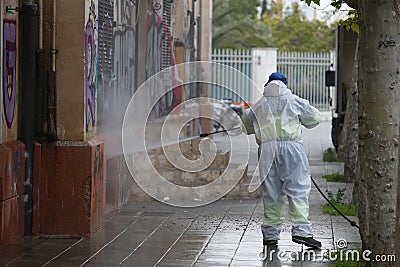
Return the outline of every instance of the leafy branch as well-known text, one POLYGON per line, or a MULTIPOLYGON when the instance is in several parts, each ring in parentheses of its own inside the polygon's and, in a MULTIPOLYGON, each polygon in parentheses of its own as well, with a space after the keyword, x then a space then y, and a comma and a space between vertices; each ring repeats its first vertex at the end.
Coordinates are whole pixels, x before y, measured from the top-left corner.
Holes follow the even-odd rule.
POLYGON ((359 23, 358 25, 359 19, 357 10, 351 10, 348 12, 348 16, 350 16, 345 20, 341 20, 339 21, 339 25, 346 26, 344 27, 348 30, 352 29, 351 30, 356 33, 359 34, 359 23))
MULTIPOLYGON (((332 0, 330 5, 337 9, 338 10, 345 4, 349 5, 351 7, 355 9, 349 11, 348 14, 348 18, 345 20, 340 20, 338 24, 344 26, 347 30, 351 30, 356 33, 359 34, 359 19, 357 10, 354 8, 358 7, 356 6, 356 2, 352 0, 332 0)), ((303 1, 309 5, 311 5, 311 3, 314 3, 318 5, 320 4, 320 0, 300 0, 303 1)))

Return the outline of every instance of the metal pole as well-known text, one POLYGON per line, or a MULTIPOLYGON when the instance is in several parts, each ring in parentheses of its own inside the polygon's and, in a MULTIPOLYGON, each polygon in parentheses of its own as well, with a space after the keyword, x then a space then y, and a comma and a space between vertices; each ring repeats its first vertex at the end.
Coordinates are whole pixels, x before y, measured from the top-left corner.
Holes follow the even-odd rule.
POLYGON ((36 54, 38 34, 37 16, 38 14, 36 5, 28 2, 22 6, 21 15, 22 20, 21 35, 21 43, 22 48, 21 53, 22 74, 21 99, 21 103, 20 138, 25 144, 26 148, 26 172, 25 183, 24 226, 25 234, 32 234, 32 197, 33 159, 33 149, 35 122, 35 97, 36 59, 36 54))
POLYGON ((46 101, 47 105, 47 139, 51 141, 57 140, 56 117, 56 88, 55 90, 56 83, 55 81, 56 65, 56 21, 57 1, 53 0, 52 5, 52 12, 53 10, 52 19, 52 33, 51 56, 51 71, 48 72, 46 78, 48 81, 46 93, 47 95, 46 101))
POLYGON ((45 139, 45 124, 47 116, 47 88, 46 83, 47 79, 46 70, 46 51, 43 49, 39 49, 36 54, 36 81, 35 104, 35 140, 41 141, 45 139))
POLYGON ((39 0, 39 49, 43 49, 43 9, 43 0, 39 0))
POLYGON ((53 28, 52 37, 52 70, 54 74, 56 71, 56 33, 56 24, 57 6, 57 0, 53 0, 53 20, 52 24, 53 28))

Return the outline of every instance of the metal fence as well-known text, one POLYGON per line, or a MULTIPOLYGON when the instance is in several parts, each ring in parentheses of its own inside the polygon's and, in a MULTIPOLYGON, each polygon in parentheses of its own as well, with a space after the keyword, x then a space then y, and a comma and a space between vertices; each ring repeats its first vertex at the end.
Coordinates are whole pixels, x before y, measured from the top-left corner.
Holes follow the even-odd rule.
MULTIPOLYGON (((277 51, 277 70, 285 74, 288 78, 288 87, 297 95, 310 101, 310 103, 320 110, 329 110, 329 89, 325 85, 325 71, 329 69, 334 57, 333 52, 293 52, 277 51)), ((231 90, 217 86, 212 86, 211 93, 212 97, 218 99, 229 98, 235 101, 251 101, 251 89, 253 85, 251 84, 252 74, 257 71, 251 68, 258 66, 253 63, 254 58, 251 50, 213 49, 212 61, 232 67, 232 69, 222 68, 218 65, 215 65, 212 71, 213 81, 217 83, 231 84, 231 90), (243 72, 249 79, 242 77, 238 77, 237 73, 233 69, 243 72)))
POLYGON ((288 77, 288 87, 297 95, 310 101, 310 103, 320 110, 329 110, 329 88, 325 86, 325 71, 329 69, 333 57, 332 53, 326 52, 327 53, 307 52, 292 52, 278 51, 277 56, 277 69, 288 77))
POLYGON ((251 97, 251 93, 250 88, 252 88, 251 82, 252 72, 252 57, 251 50, 243 50, 221 49, 213 49, 212 61, 218 63, 214 65, 212 70, 213 80, 216 84, 229 84, 231 88, 224 88, 220 86, 213 85, 211 89, 211 97, 218 99, 231 99, 234 101, 250 101, 251 97), (237 75, 237 69, 246 75, 237 75), (220 64, 224 64, 232 68, 224 68, 220 64), (245 79, 246 76, 250 78, 245 79))

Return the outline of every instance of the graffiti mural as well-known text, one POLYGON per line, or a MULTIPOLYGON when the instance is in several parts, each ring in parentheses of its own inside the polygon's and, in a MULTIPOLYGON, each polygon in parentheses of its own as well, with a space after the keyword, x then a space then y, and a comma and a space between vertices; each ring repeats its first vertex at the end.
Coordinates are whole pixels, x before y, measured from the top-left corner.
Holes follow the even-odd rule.
POLYGON ((14 180, 21 180, 22 177, 23 179, 23 157, 24 155, 21 149, 16 151, 15 152, 13 156, 11 171, 12 177, 14 177, 13 181, 14 180))
POLYGON ((16 110, 17 88, 17 49, 16 40, 17 28, 15 20, 4 19, 3 22, 3 84, 2 82, 3 90, 3 109, 5 121, 8 128, 11 128, 14 120, 15 108, 16 110))
POLYGON ((103 165, 104 159, 104 152, 101 146, 102 145, 97 145, 95 149, 94 165, 93 176, 96 179, 94 180, 98 180, 98 179, 102 181, 104 177, 103 165))
POLYGON ((120 91, 118 95, 120 96, 119 103, 127 104, 128 100, 126 96, 131 96, 134 90, 135 68, 135 33, 133 29, 127 29, 123 30, 114 32, 114 65, 115 85, 116 90, 120 91))
MULTIPOLYGON (((171 66, 176 64, 173 48, 173 39, 170 26, 167 22, 163 20, 162 13, 162 5, 156 1, 149 1, 147 11, 147 39, 146 62, 146 77, 148 78, 162 70, 162 59, 168 57, 169 61, 166 67, 171 66), (163 40, 167 45, 165 48, 163 45, 163 40)), ((154 111, 150 117, 160 117, 167 114, 182 101, 182 83, 177 72, 173 72, 171 79, 162 82, 171 82, 170 87, 175 89, 173 91, 165 95, 155 107, 154 111)), ((157 97, 157 92, 151 92, 151 97, 157 97)), ((158 88, 154 84, 151 88, 158 88)))
MULTIPOLYGON (((148 1, 147 9, 146 26, 147 31, 146 64, 146 78, 149 78, 153 75, 157 73, 161 70, 162 48, 162 18, 160 10, 156 9, 158 3, 154 3, 154 1, 148 1)), ((162 104, 163 100, 155 106, 153 111, 150 116, 151 120, 157 117, 160 117, 163 112, 165 105, 162 104)), ((150 85, 150 89, 151 87, 150 96, 152 98, 156 98, 159 96, 156 90, 161 86, 154 84, 150 85)), ((162 82, 160 81, 153 81, 156 82, 162 82)))
MULTIPOLYGON (((111 20, 112 27, 108 29, 103 28, 99 29, 99 45, 103 45, 102 49, 99 53, 99 61, 104 54, 110 55, 109 61, 101 62, 109 67, 109 71, 106 67, 99 68, 99 75, 102 79, 104 90, 104 95, 103 102, 98 104, 101 109, 99 111, 105 119, 110 121, 110 116, 113 124, 122 123, 123 114, 128 103, 135 90, 136 52, 136 17, 137 7, 136 0, 118 0, 111 2, 107 2, 110 0, 99 0, 99 20, 102 24, 111 20), (106 13, 106 8, 108 13, 110 8, 112 12, 112 16, 106 13)), ((110 126, 109 121, 106 126, 110 126)), ((115 127, 120 127, 116 124, 115 127)))
MULTIPOLYGON (((173 93, 172 102, 171 104, 172 108, 176 108, 183 100, 183 81, 179 78, 179 74, 176 68, 175 71, 171 74, 173 75, 172 79, 174 87, 173 93)), ((171 32, 169 35, 170 52, 171 56, 170 61, 171 59, 171 66, 172 66, 176 65, 176 61, 175 54, 173 48, 173 38, 171 32)), ((177 109, 176 112, 179 112, 179 109, 177 109)))
POLYGON ((116 1, 115 2, 115 8, 117 12, 116 19, 117 17, 117 21, 120 25, 124 25, 135 26, 136 22, 136 11, 137 3, 136 5, 137 0, 118 0, 116 1))
POLYGON ((146 77, 148 78, 161 70, 162 46, 162 18, 160 14, 154 8, 152 4, 153 1, 151 1, 151 6, 147 12, 147 40, 146 63, 146 77))
POLYGON ((133 95, 135 83, 135 68, 136 58, 135 54, 136 46, 136 32, 135 34, 137 2, 133 0, 121 0, 115 2, 116 14, 117 14, 116 18, 117 24, 114 33, 114 61, 113 72, 115 79, 114 89, 119 91, 115 98, 117 103, 121 103, 124 108, 128 103, 129 99, 133 95))
POLYGON ((85 72, 86 108, 85 112, 86 120, 86 131, 90 137, 90 135, 94 134, 96 125, 96 117, 97 111, 96 106, 97 80, 97 39, 96 14, 97 16, 95 3, 92 0, 90 7, 89 15, 88 19, 86 23, 85 36, 85 72))

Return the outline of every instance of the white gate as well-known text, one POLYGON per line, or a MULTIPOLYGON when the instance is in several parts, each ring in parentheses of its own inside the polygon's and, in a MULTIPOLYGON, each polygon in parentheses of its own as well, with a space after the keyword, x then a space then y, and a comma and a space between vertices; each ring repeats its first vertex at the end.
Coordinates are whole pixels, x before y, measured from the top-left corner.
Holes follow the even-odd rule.
POLYGON ((243 50, 221 49, 214 49, 212 56, 212 62, 221 63, 213 65, 212 76, 213 74, 213 82, 220 84, 231 84, 234 88, 222 88, 221 86, 213 85, 211 89, 211 97, 219 100, 222 99, 231 99, 234 101, 250 101, 251 97, 251 93, 250 88, 252 88, 251 80, 252 74, 252 57, 251 50, 243 50), (238 70, 245 74, 245 77, 236 75, 237 71, 238 70), (229 66, 230 68, 222 67, 220 64, 229 66), (251 79, 245 79, 246 76, 251 79))
POLYGON ((218 82, 227 82, 234 87, 229 89, 213 85, 211 91, 211 97, 218 99, 228 98, 234 101, 244 101, 255 102, 254 89, 254 84, 249 80, 260 74, 264 75, 257 79, 258 86, 262 87, 268 79, 269 72, 277 70, 285 74, 288 79, 288 87, 297 95, 310 101, 310 103, 320 110, 329 110, 329 89, 325 85, 325 71, 330 69, 330 65, 334 62, 334 52, 291 52, 279 51, 275 52, 276 58, 269 55, 267 58, 260 57, 256 49, 250 50, 214 49, 212 56, 212 61, 226 65, 233 68, 232 70, 215 65, 212 71, 213 81, 218 82), (234 69, 242 72, 250 79, 244 79, 244 77, 236 77, 234 69), (272 66, 278 69, 265 69, 272 66))
POLYGON ((310 103, 320 110, 329 110, 329 88, 325 86, 325 71, 330 69, 330 66, 333 62, 334 54, 327 52, 292 52, 278 51, 277 58, 277 69, 288 77, 288 87, 297 95, 310 101, 310 103))

